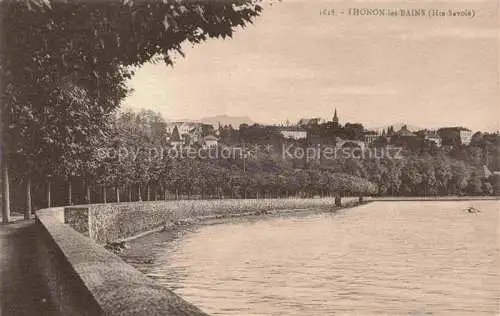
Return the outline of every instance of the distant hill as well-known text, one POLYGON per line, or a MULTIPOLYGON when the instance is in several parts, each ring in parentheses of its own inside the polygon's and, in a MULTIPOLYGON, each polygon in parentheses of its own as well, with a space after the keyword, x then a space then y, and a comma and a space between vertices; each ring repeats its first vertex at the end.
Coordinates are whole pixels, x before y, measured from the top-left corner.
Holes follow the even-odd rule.
POLYGON ((384 130, 386 130, 387 132, 388 127, 393 126, 393 127, 395 131, 399 131, 402 127, 402 126, 406 125, 408 130, 412 132, 416 132, 423 129, 423 128, 400 122, 401 123, 390 124, 385 126, 373 128, 367 128, 367 130, 375 131, 379 133, 380 133, 384 130))
POLYGON ((218 116, 208 117, 204 117, 197 121, 207 124, 210 124, 216 126, 220 123, 222 126, 227 125, 231 125, 235 128, 237 128, 242 124, 248 124, 250 125, 255 123, 247 116, 236 116, 220 115, 216 115, 218 116))

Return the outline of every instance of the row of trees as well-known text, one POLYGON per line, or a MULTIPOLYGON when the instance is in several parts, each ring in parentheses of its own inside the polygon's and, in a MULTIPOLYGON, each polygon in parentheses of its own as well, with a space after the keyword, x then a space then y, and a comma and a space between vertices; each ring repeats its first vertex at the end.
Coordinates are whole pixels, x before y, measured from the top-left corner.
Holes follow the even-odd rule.
MULTIPOLYGON (((36 206, 43 207, 52 202, 57 204, 187 198, 256 198, 305 197, 334 195, 336 196, 376 194, 377 187, 362 177, 317 167, 298 169, 293 167, 293 163, 283 159, 274 152, 269 152, 262 148, 251 156, 235 155, 213 159, 204 159, 200 157, 182 158, 162 154, 162 150, 170 150, 165 131, 165 123, 159 114, 149 111, 134 112, 124 111, 115 117, 111 130, 107 138, 86 161, 89 167, 84 176, 78 175, 70 178, 58 176, 53 177, 53 181, 37 181, 35 184, 38 189, 33 200, 36 206)), ((25 204, 22 194, 18 194, 16 207, 22 208, 25 204)), ((16 192, 24 192, 24 188, 20 187, 16 192)))
MULTIPOLYGON (((86 162, 90 166, 84 176, 78 175, 72 178, 54 177, 54 183, 36 183, 39 192, 47 192, 34 198, 35 204, 40 207, 47 205, 51 197, 46 189, 49 185, 56 194, 52 199, 56 204, 187 198, 236 198, 336 196, 373 194, 398 196, 463 195, 478 195, 499 194, 498 182, 485 163, 491 158, 488 150, 480 150, 485 147, 497 146, 490 135, 479 137, 470 145, 450 152, 432 152, 424 151, 417 153, 408 150, 401 153, 399 159, 387 157, 360 159, 310 160, 298 159, 292 160, 282 154, 278 146, 269 151, 263 146, 255 148, 248 144, 253 153, 236 152, 240 154, 214 159, 208 159, 196 156, 180 158, 168 155, 170 148, 163 118, 157 113, 143 110, 137 113, 125 110, 114 117, 108 135, 86 162)), ((19 208, 25 204, 22 196, 18 194, 19 208)))
MULTIPOLYGON (((182 53, 181 44, 187 41, 196 44, 211 37, 230 38, 237 27, 244 27, 263 11, 259 0, 209 1, 171 1, 167 0, 94 2, 68 2, 45 0, 8 0, 0 2, 1 39, 0 52, 1 117, 2 211, 4 221, 9 221, 10 201, 29 212, 32 204, 42 207, 55 204, 78 203, 73 197, 83 196, 87 202, 108 200, 109 189, 113 188, 115 198, 141 199, 162 190, 187 195, 216 196, 271 196, 291 194, 306 196, 331 193, 377 192, 381 194, 484 194, 496 188, 493 180, 480 172, 480 166, 467 158, 461 159, 462 152, 439 155, 439 151, 425 153, 432 158, 413 152, 400 161, 386 160, 337 160, 326 163, 288 161, 278 152, 259 151, 251 160, 236 157, 211 161, 196 159, 149 159, 149 152, 165 145, 165 122, 157 114, 146 112, 137 114, 128 112, 117 115, 119 104, 127 94, 126 82, 133 74, 131 68, 154 60, 172 64, 172 52, 182 53), (128 156, 111 157, 112 149, 119 154, 121 147, 128 150, 128 156), (14 188, 12 198, 9 184, 14 188)), ((279 133, 267 134, 257 127, 241 128, 237 135, 229 127, 220 137, 251 143, 282 142, 279 133)), ((497 143, 479 141, 480 145, 471 147, 482 152, 461 148, 473 160, 485 150, 491 165, 492 146, 497 149, 497 143)), ((363 126, 351 125, 349 137, 356 138, 363 126)))
MULTIPOLYGON (((484 133, 478 132, 473 135, 469 145, 463 145, 459 142, 452 147, 440 148, 431 142, 419 137, 412 137, 412 142, 405 140, 397 144, 403 149, 400 159, 394 159, 387 157, 372 159, 337 159, 306 162, 302 159, 296 159, 291 162, 294 168, 308 168, 315 164, 321 169, 327 169, 354 175, 368 179, 378 185, 378 195, 485 195, 498 194, 499 178, 492 172, 500 169, 500 136, 496 133, 484 133)), ((286 141, 276 130, 256 125, 253 126, 242 126, 239 131, 228 127, 221 130, 221 141, 227 144, 272 144, 274 148, 282 148, 286 141)), ((314 138, 295 142, 296 146, 310 147, 316 144, 314 138)), ((380 151, 389 144, 377 142, 369 150, 380 151)), ((324 144, 329 142, 319 140, 324 144)), ((280 166, 284 163, 277 161, 280 166)))
MULTIPOLYGON (((126 81, 134 74, 130 67, 135 67, 151 61, 164 61, 168 66, 172 64, 174 52, 182 55, 181 45, 187 41, 194 45, 210 38, 230 38, 238 27, 244 27, 258 16, 263 8, 258 0, 210 1, 186 1, 162 0, 140 1, 133 0, 99 1, 7 0, 0 2, 1 43, 0 48, 1 121, 2 205, 3 221, 8 223, 10 211, 10 183, 17 187, 21 182, 26 183, 28 193, 33 183, 47 182, 45 187, 52 188, 51 179, 63 178, 70 183, 72 178, 85 178, 89 184, 98 179, 96 171, 95 148, 108 140, 113 116, 127 92, 126 81)), ((47 193, 47 203, 52 200, 47 193)))

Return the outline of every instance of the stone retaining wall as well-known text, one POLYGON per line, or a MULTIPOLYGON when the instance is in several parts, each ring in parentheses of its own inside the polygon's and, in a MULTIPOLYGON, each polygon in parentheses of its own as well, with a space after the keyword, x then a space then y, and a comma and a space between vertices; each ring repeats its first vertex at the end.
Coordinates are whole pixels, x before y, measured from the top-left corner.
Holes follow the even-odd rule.
POLYGON ((37 211, 37 217, 38 239, 37 252, 38 265, 44 276, 49 288, 53 300, 59 307, 62 315, 87 315, 91 316, 106 315, 198 315, 207 315, 196 307, 141 273, 121 260, 118 256, 114 255, 62 222, 62 208, 54 208, 37 211))
MULTIPOLYGON (((189 200, 119 203, 100 204, 65 208, 65 222, 77 231, 89 237, 93 241, 99 244, 118 241, 161 227, 168 226, 181 221, 194 221, 202 219, 221 218, 254 214, 259 214, 263 212, 278 210, 290 210, 315 208, 320 209, 334 209, 334 198, 319 198, 317 199, 260 199, 216 200, 189 200)), ((358 200, 356 198, 344 198, 342 203, 347 204, 358 200)))
MULTIPOLYGON (((161 226, 168 226, 182 221, 239 216, 277 210, 322 209, 333 209, 334 198, 322 199, 287 199, 183 201, 136 202, 64 207, 45 209, 37 212, 37 226, 39 235, 37 239, 37 255, 38 263, 47 283, 53 300, 60 308, 62 315, 124 315, 206 315, 204 312, 144 275, 98 244, 129 238, 161 226)), ((347 198, 342 201, 347 205, 353 204, 358 198, 347 198)))

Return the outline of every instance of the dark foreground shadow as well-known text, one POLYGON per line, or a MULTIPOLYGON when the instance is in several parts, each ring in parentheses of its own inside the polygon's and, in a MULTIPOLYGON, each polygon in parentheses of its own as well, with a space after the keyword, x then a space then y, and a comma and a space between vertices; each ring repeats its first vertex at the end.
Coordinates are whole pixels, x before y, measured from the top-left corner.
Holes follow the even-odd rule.
POLYGON ((43 280, 37 265, 36 236, 36 229, 34 221, 25 221, 23 222, 0 226, 0 315, 4 316, 11 315, 42 315, 57 316, 61 314, 56 306, 51 301, 47 286, 43 280))

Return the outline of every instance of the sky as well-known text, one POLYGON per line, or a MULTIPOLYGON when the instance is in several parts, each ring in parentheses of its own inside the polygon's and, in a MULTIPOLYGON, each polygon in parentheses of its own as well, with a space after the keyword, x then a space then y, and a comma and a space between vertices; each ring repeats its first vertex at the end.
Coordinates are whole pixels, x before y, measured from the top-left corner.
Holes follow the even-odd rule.
POLYGON ((375 1, 371 0, 344 1, 302 0, 285 0, 272 6, 265 4, 263 14, 248 28, 237 30, 232 39, 210 39, 196 46, 184 45, 185 57, 177 57, 173 68, 162 64, 146 64, 138 70, 128 86, 135 90, 124 102, 125 107, 151 109, 161 113, 167 120, 190 119, 219 115, 247 116, 257 123, 278 124, 286 121, 295 122, 302 117, 320 117, 330 120, 336 107, 342 123, 359 122, 368 127, 378 127, 402 122, 421 127, 464 126, 476 131, 497 131, 499 127, 499 5, 497 0, 402 1, 398 0, 375 1), (349 15, 349 8, 410 9, 475 9, 475 17, 357 16, 349 15), (324 9, 336 11, 336 16, 319 14, 324 9))

